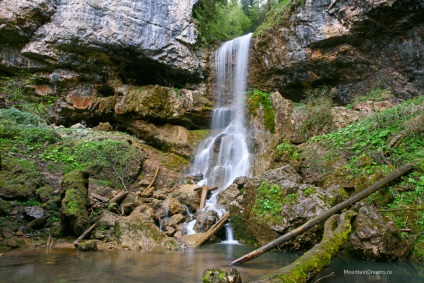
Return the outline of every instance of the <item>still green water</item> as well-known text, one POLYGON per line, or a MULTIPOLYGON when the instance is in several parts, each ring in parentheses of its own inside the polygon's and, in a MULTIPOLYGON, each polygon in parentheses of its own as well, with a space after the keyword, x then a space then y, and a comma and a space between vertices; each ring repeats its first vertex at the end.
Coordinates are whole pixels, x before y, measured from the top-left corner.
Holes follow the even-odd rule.
MULTIPOLYGON (((85 253, 68 250, 53 249, 19 250, 4 253, 0 258, 0 282, 5 283, 38 283, 99 282, 121 283, 126 282, 157 283, 182 283, 201 282, 202 272, 208 268, 223 268, 229 270, 228 263, 253 249, 242 245, 216 244, 194 249, 188 249, 173 252, 160 250, 135 252, 124 251, 114 252, 91 252, 85 253)), ((310 282, 327 282, 394 282, 398 283, 407 282, 424 282, 424 267, 418 264, 402 263, 382 263, 358 261, 350 259, 336 259, 331 266, 310 282), (391 271, 391 274, 382 275, 380 271, 391 271), (358 272, 363 270, 363 274, 353 274, 358 272), (334 272, 333 276, 323 277, 334 272)), ((294 254, 274 253, 267 253, 246 264, 237 267, 245 283, 277 269, 294 261, 299 256, 294 254)))

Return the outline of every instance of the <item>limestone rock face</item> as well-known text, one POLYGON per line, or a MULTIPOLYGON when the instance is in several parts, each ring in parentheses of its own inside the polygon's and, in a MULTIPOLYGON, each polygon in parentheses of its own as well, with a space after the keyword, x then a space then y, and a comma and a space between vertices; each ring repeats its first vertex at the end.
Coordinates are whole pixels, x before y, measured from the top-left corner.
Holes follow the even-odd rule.
MULTIPOLYGON (((192 8, 194 0, 177 1, 173 0, 150 1, 138 0, 129 0, 124 2, 85 0, 69 0, 57 2, 44 0, 30 1, 18 1, 8 0, 0 2, 0 21, 4 23, 0 29, 1 37, 10 42, 18 40, 26 43, 21 50, 23 56, 38 61, 49 64, 58 65, 64 64, 83 65, 86 54, 101 53, 113 53, 111 57, 120 59, 155 62, 166 65, 174 69, 183 70, 190 74, 198 72, 199 62, 193 55, 189 47, 196 42, 197 32, 194 24, 190 21, 192 8), (132 59, 125 53, 132 53, 132 59), (11 36, 17 32, 18 36, 11 36)), ((22 67, 29 62, 21 61, 16 63, 22 67)), ((2 58, 7 62, 7 58, 2 58)))
POLYGON ((422 19, 424 15, 424 3, 419 0, 404 1, 394 0, 364 1, 366 0, 344 1, 306 0, 304 6, 285 11, 284 15, 272 28, 266 29, 253 38, 253 55, 250 63, 251 69, 250 81, 254 88, 269 91, 278 89, 284 97, 299 100, 305 87, 325 85, 335 88, 338 98, 345 103, 351 102, 356 95, 365 94, 378 87, 389 89, 399 97, 406 98, 420 94, 424 81, 422 67, 424 45, 422 38, 424 27, 422 19))

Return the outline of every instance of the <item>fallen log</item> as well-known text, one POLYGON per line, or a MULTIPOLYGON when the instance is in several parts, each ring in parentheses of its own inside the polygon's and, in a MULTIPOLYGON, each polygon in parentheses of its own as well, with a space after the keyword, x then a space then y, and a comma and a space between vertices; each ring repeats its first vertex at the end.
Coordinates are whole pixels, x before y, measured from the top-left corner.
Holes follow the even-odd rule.
POLYGON ((288 282, 295 282, 299 283, 303 282, 307 282, 314 277, 331 263, 331 259, 336 256, 339 250, 344 244, 348 238, 351 232, 351 221, 352 217, 356 216, 356 212, 352 210, 348 210, 340 215, 333 215, 325 222, 323 238, 321 242, 305 253, 293 263, 249 283, 288 282))
POLYGON ((160 167, 158 167, 152 180, 146 189, 140 194, 142 198, 143 197, 147 197, 151 195, 150 194, 153 192, 154 188, 153 185, 156 180, 156 178, 157 178, 160 167))
POLYGON ((108 201, 108 203, 114 203, 112 202, 118 203, 122 201, 126 196, 128 193, 128 191, 122 191, 124 192, 119 193, 108 201))
POLYGON ((96 199, 102 202, 108 202, 109 200, 108 198, 95 193, 91 193, 91 196, 96 199))
POLYGON ((205 205, 207 196, 208 196, 209 192, 212 192, 219 188, 217 187, 212 187, 210 188, 206 186, 203 186, 199 189, 201 189, 201 198, 198 210, 202 210, 205 205))
POLYGON ((320 222, 325 220, 334 214, 350 206, 366 197, 382 188, 383 186, 396 179, 407 172, 413 169, 414 166, 411 164, 403 166, 398 169, 393 171, 387 176, 381 179, 369 187, 345 200, 319 215, 311 219, 304 224, 297 228, 289 232, 261 247, 231 262, 230 265, 241 264, 249 261, 276 247, 302 233, 308 230, 320 222))
POLYGON ((208 231, 203 233, 192 246, 193 247, 197 247, 202 245, 208 241, 225 223, 230 217, 230 213, 228 212, 226 212, 219 221, 212 226, 208 231))

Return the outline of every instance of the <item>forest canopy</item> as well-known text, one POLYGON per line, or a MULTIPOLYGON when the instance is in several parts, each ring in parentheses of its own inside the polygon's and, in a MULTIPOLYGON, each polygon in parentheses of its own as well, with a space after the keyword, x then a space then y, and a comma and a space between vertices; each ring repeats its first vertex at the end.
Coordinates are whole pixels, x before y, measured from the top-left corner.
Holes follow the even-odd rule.
POLYGON ((202 45, 209 45, 228 40, 256 30, 259 25, 263 22, 269 12, 275 7, 295 1, 291 0, 205 0, 201 0, 196 3, 193 12, 194 18, 198 26, 199 34, 199 40, 202 45))

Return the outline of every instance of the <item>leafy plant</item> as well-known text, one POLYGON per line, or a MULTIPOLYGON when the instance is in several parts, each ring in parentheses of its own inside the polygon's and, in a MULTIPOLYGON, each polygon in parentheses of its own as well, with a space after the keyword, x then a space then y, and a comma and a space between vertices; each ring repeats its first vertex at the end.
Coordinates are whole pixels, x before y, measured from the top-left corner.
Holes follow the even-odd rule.
POLYGON ((280 221, 280 214, 282 210, 281 203, 282 198, 282 194, 280 186, 276 184, 271 185, 267 182, 262 182, 260 186, 257 189, 256 197, 254 206, 252 207, 252 211, 256 216, 257 219, 276 223, 276 222, 280 221))
POLYGON ((258 90, 252 90, 248 92, 247 106, 250 112, 254 115, 258 115, 262 106, 263 112, 262 112, 263 116, 265 128, 272 133, 275 131, 275 113, 274 109, 272 105, 271 99, 268 93, 258 90))

